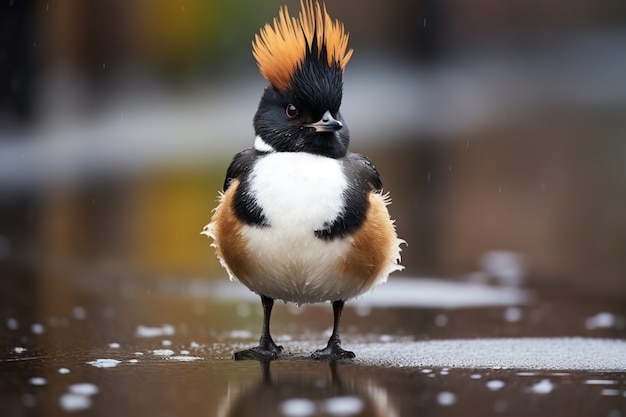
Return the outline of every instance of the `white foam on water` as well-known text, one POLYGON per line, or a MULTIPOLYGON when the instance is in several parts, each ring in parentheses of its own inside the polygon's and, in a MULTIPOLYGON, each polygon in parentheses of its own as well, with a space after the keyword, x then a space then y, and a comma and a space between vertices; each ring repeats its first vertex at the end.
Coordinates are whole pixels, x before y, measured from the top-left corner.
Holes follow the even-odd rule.
POLYGON ((173 350, 169 349, 157 349, 152 351, 153 354, 159 356, 170 356, 174 354, 175 353, 173 350))
POLYGON ((530 387, 530 391, 533 393, 538 394, 549 394, 554 388, 554 386, 549 379, 544 379, 530 387))
POLYGON ((587 329, 610 328, 615 326, 617 322, 616 316, 610 313, 606 312, 600 312, 594 316, 587 318, 585 322, 585 326, 587 329))
POLYGON ((357 354, 356 362, 380 366, 401 367, 437 367, 479 369, 561 370, 626 371, 626 340, 589 338, 492 338, 488 339, 461 339, 359 344, 343 343, 357 354))
POLYGON ((498 380, 490 380, 485 384, 487 388, 493 391, 496 391, 502 389, 505 385, 504 381, 498 380))
POLYGON ((45 378, 41 377, 31 377, 29 381, 31 385, 39 386, 43 386, 47 384, 47 380, 45 378))
POLYGON ((35 334, 39 335, 44 333, 45 329, 43 325, 40 323, 34 323, 33 325, 32 323, 31 330, 33 334, 35 334))
POLYGON ((163 336, 170 336, 175 334, 175 330, 173 326, 168 324, 164 324, 163 326, 159 327, 152 327, 140 325, 136 327, 136 335, 139 337, 143 337, 147 338, 163 336))
POLYGON ((330 398, 324 401, 323 408, 328 414, 340 416, 344 416, 357 415, 362 411, 364 407, 363 400, 355 396, 341 396, 330 398))
POLYGON ((591 379, 585 381, 585 384, 596 385, 614 385, 618 383, 618 381, 614 380, 605 380, 591 379))
POLYGON ((90 408, 92 404, 91 398, 87 396, 76 394, 68 393, 64 393, 60 398, 59 402, 61 407, 64 411, 71 412, 80 411, 85 410, 90 408))
POLYGON ((69 387, 68 391, 73 394, 89 396, 97 394, 99 391, 98 387, 94 384, 90 383, 76 383, 69 387))
POLYGON ((292 398, 286 400, 282 402, 280 408, 283 415, 290 417, 307 417, 313 415, 316 407, 314 402, 308 399, 302 398, 292 398))
POLYGON ((456 401, 457 398, 455 394, 450 392, 444 391, 445 392, 440 392, 437 396, 437 403, 440 405, 445 406, 449 406, 453 405, 456 401))
POLYGON ((68 392, 62 395, 59 400, 60 405, 63 410, 69 412, 73 412, 82 411, 90 408, 92 404, 91 396, 96 395, 99 391, 98 387, 94 384, 90 383, 76 383, 68 387, 68 392))
POLYGON ((174 356, 168 356, 167 359, 170 360, 178 361, 183 362, 189 362, 203 359, 201 357, 184 355, 176 355, 174 356))
POLYGON ((116 367, 120 362, 119 360, 111 359, 96 359, 96 360, 88 362, 87 363, 95 367, 100 368, 109 368, 116 367))

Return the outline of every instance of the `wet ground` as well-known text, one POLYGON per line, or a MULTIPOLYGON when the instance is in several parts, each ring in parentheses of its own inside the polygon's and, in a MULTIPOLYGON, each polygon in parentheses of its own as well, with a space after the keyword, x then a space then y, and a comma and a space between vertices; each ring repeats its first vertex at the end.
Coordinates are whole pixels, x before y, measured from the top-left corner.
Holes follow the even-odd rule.
POLYGON ((354 361, 331 363, 309 359, 309 354, 326 343, 332 318, 330 305, 296 307, 279 303, 274 307, 273 336, 285 349, 281 358, 270 363, 231 360, 233 351, 254 345, 260 333, 261 304, 242 287, 220 280, 139 277, 111 266, 94 271, 62 271, 37 274, 14 268, 0 280, 0 416, 52 415, 251 416, 326 416, 509 415, 626 416, 626 304, 622 295, 600 296, 428 279, 392 278, 389 283, 347 305, 342 325, 344 346, 358 354, 354 361))

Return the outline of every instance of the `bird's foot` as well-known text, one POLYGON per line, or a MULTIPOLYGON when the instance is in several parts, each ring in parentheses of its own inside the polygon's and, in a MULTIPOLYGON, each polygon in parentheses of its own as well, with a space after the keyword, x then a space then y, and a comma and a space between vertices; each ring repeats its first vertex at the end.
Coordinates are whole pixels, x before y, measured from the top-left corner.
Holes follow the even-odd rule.
POLYGON ((266 340, 262 338, 259 345, 255 347, 245 350, 234 353, 234 360, 255 360, 264 361, 276 359, 280 353, 283 349, 283 347, 275 344, 272 339, 266 340))
POLYGON ((337 360, 350 359, 354 358, 356 355, 351 351, 346 350, 341 347, 341 342, 339 337, 331 337, 326 347, 318 350, 314 352, 311 356, 313 359, 322 360, 329 360, 333 361, 337 360))

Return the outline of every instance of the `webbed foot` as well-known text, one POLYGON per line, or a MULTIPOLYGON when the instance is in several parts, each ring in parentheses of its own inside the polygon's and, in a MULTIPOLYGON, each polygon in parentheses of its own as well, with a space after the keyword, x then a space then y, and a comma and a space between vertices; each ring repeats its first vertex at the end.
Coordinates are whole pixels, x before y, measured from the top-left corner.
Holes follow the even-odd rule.
POLYGON ((263 361, 276 359, 280 353, 283 349, 283 347, 275 344, 271 339, 264 341, 262 337, 259 346, 258 346, 245 350, 234 353, 234 360, 256 360, 263 361))
POLYGON ((347 359, 351 359, 356 356, 354 352, 346 350, 341 347, 341 342, 338 336, 331 336, 327 345, 325 348, 316 351, 310 356, 314 359, 319 360, 329 360, 333 361, 347 359))

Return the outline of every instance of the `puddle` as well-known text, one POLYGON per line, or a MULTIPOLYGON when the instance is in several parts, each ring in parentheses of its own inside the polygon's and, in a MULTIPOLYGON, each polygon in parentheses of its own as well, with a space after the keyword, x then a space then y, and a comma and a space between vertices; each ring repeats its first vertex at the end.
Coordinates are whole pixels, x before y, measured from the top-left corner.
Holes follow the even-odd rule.
POLYGON ((276 340, 286 348, 279 359, 269 363, 232 361, 233 352, 256 344, 262 315, 258 300, 234 284, 166 279, 153 280, 59 276, 35 281, 40 302, 35 307, 17 302, 0 310, 0 415, 97 415, 324 416, 504 415, 550 415, 554 409, 571 416, 623 416, 623 405, 626 400, 626 335, 623 304, 590 299, 554 298, 518 288, 400 278, 346 306, 342 325, 344 345, 358 355, 353 361, 330 364, 310 359, 309 354, 326 342, 332 320, 330 305, 297 307, 276 303, 272 329, 276 340), (66 298, 46 298, 52 289, 66 298))

